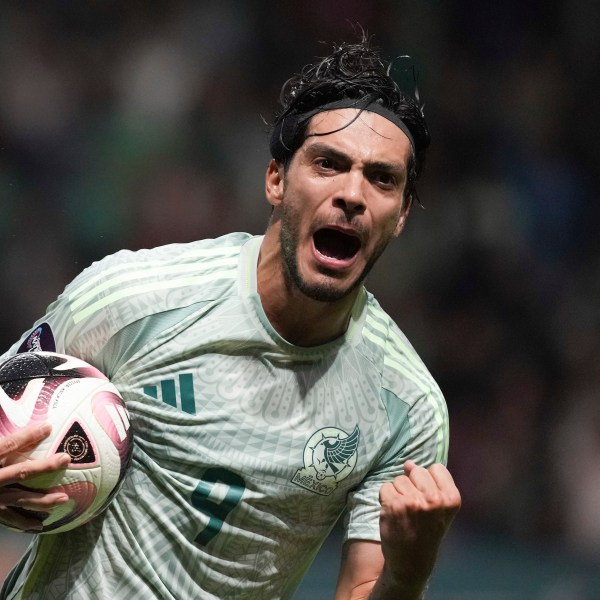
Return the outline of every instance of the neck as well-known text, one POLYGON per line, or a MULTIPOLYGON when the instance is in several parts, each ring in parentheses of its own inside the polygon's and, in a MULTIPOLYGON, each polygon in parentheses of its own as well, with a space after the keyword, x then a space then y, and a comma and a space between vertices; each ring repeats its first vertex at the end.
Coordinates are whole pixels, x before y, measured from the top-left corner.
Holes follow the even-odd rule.
POLYGON ((331 302, 323 302, 311 299, 294 286, 287 282, 278 248, 266 235, 260 253, 257 274, 257 283, 258 291, 265 314, 276 331, 287 341, 295 345, 309 347, 323 344, 342 336, 347 329, 355 301, 360 292, 360 288, 339 301, 331 302))

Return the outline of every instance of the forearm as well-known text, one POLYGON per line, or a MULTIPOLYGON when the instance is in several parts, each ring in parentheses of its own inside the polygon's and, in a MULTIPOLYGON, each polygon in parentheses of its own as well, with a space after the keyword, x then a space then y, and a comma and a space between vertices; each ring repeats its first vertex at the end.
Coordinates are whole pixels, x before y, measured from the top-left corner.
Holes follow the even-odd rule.
POLYGON ((336 596, 336 600, 424 600, 427 586, 427 582, 415 583, 402 582, 395 579, 388 573, 384 567, 378 578, 360 583, 356 584, 351 588, 344 591, 338 588, 338 592, 336 596))
POLYGON ((363 597, 367 600, 423 600, 425 597, 425 593, 427 586, 427 581, 411 582, 394 577, 385 566, 376 582, 373 585, 369 594, 363 597))
POLYGON ((391 483, 383 484, 380 489, 380 502, 382 509, 380 515, 381 543, 357 540, 352 540, 345 544, 335 600, 423 600, 427 586, 435 565, 440 544, 460 506, 460 495, 449 473, 443 465, 437 464, 425 470, 408 460, 405 464, 405 475, 398 477, 391 483))

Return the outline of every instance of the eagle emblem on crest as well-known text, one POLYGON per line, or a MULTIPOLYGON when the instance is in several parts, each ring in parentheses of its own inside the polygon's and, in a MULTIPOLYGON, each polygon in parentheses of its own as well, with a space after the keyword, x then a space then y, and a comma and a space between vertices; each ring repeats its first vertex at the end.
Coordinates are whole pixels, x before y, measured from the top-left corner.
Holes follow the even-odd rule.
POLYGON ((322 495, 329 495, 336 489, 337 485, 351 473, 356 465, 360 435, 360 429, 356 426, 350 434, 336 427, 323 428, 314 433, 307 442, 304 452, 304 468, 298 469, 291 481, 304 488, 322 495))

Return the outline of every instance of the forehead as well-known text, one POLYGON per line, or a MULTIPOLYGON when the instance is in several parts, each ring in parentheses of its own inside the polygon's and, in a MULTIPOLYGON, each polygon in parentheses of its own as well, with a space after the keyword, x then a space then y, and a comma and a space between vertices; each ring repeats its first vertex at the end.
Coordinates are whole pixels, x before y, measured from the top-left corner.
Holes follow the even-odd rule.
POLYGON ((345 152, 358 155, 368 160, 389 161, 406 165, 410 156, 411 146, 409 139, 401 129, 381 115, 372 112, 349 108, 326 111, 313 116, 307 130, 307 137, 303 145, 304 150, 308 150, 311 145, 325 142, 337 147, 345 152))

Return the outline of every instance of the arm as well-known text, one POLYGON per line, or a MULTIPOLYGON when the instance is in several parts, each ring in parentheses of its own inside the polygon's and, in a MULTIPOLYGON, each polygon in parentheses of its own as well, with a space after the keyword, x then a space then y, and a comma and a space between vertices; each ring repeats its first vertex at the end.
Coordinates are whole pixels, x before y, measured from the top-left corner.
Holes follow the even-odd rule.
POLYGON ((413 461, 407 461, 404 468, 406 473, 381 486, 379 497, 381 506, 380 521, 381 543, 355 540, 347 542, 344 547, 335 600, 421 600, 434 566, 440 544, 460 506, 461 498, 449 472, 442 464, 435 464, 427 469, 417 466, 413 461))
POLYGON ((31 426, 0 438, 0 524, 20 530, 34 532, 41 529, 41 522, 38 518, 27 516, 15 509, 16 508, 38 511, 43 511, 58 505, 66 503, 69 499, 65 493, 47 493, 28 491, 18 487, 13 487, 14 484, 26 484, 26 480, 31 477, 63 468, 71 461, 69 455, 64 453, 57 453, 46 459, 30 460, 4 466, 6 457, 15 451, 28 449, 33 447, 49 435, 52 427, 47 423, 40 425, 31 426))

